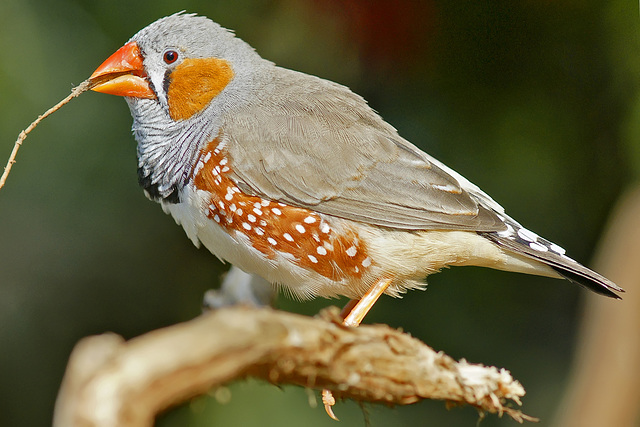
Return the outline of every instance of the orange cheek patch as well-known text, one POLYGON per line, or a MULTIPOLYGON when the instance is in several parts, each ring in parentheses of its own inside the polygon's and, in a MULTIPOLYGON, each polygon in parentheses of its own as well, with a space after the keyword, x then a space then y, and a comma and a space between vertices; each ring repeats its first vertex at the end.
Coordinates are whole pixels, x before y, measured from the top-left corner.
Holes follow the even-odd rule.
POLYGON ((228 176, 231 172, 232 162, 219 140, 215 139, 201 153, 194 172, 194 186, 211 194, 207 216, 217 224, 231 234, 240 233, 248 237, 252 246, 270 260, 275 258, 277 252, 297 265, 315 272, 336 282, 346 278, 360 278, 372 263, 365 246, 354 231, 338 233, 316 213, 307 209, 294 207, 243 193, 228 176))
POLYGON ((215 58, 204 58, 202 59, 186 59, 171 72, 167 95, 170 116, 174 120, 184 120, 203 110, 213 98, 217 96, 228 84, 234 77, 233 70, 226 60, 215 58))

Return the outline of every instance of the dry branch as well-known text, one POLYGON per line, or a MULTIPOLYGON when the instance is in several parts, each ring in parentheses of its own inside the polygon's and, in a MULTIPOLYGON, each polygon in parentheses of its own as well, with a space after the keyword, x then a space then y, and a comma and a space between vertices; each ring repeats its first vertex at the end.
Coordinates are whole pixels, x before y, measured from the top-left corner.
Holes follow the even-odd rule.
POLYGON ((87 79, 77 86, 73 88, 70 94, 62 100, 42 114, 20 133, 14 144, 13 148, 2 174, 0 177, 0 189, 4 186, 13 166, 16 162, 16 157, 19 150, 28 135, 41 121, 57 111, 63 106, 68 103, 74 98, 113 77, 113 75, 87 79))
POLYGON ((9 158, 2 174, 0 177, 0 188, 3 187, 10 172, 13 165, 16 161, 16 157, 19 149, 29 133, 44 119, 55 112, 74 98, 91 88, 93 84, 90 80, 86 80, 77 86, 73 88, 70 94, 61 101, 41 115, 28 126, 25 130, 21 131, 15 143, 9 158))
POLYGON ((327 311, 319 319, 266 309, 237 307, 220 309, 185 323, 154 331, 126 342, 114 334, 88 337, 78 343, 71 356, 56 405, 54 427, 151 426, 158 412, 231 381, 251 376, 277 384, 293 384, 311 388, 332 390, 336 398, 401 405, 413 403, 423 399, 437 399, 460 404, 468 404, 491 413, 506 413, 519 421, 533 419, 506 405, 509 400, 518 404, 525 391, 504 369, 458 362, 406 334, 383 325, 346 328, 336 322, 337 310, 327 311))

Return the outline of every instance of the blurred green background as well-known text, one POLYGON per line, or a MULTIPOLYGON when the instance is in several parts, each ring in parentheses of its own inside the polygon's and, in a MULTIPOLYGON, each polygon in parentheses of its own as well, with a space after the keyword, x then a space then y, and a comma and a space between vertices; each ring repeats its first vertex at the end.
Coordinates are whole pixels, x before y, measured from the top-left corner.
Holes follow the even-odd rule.
MULTIPOLYGON (((444 1, 292 0, 186 1, 2 0, 0 10, 0 161, 5 161, 20 130, 65 95, 138 30, 162 16, 182 10, 209 16, 254 46, 262 56, 282 65, 343 83, 365 97, 404 136, 482 187, 527 227, 565 247, 575 259, 588 263, 613 203, 640 173, 640 128, 638 4, 633 2, 584 0, 540 1, 488 0, 444 1)), ((202 292, 217 285, 225 267, 205 250, 196 250, 177 225, 143 195, 137 184, 135 150, 128 109, 121 98, 88 92, 39 125, 26 142, 5 188, 0 191, 0 426, 49 426, 57 390, 72 346, 83 336, 111 330, 128 338, 199 315, 202 292)), ((412 292, 400 301, 383 297, 366 320, 399 327, 454 357, 507 368, 525 385, 524 411, 549 424, 565 386, 586 291, 561 281, 474 268, 458 268, 430 277, 427 292, 412 292)), ((311 408, 306 390, 247 381, 229 386, 231 399, 200 398, 161 417, 159 426, 243 425, 335 426, 320 407, 311 408)), ((443 402, 424 402, 406 407, 359 406, 348 401, 335 407, 343 426, 363 425, 367 416, 375 426, 475 426, 479 416, 473 408, 445 409, 443 402)), ((280 297, 279 308, 312 315, 325 306, 345 302, 323 300, 301 303, 280 297)), ((513 421, 489 415, 481 426, 516 425, 513 421)))

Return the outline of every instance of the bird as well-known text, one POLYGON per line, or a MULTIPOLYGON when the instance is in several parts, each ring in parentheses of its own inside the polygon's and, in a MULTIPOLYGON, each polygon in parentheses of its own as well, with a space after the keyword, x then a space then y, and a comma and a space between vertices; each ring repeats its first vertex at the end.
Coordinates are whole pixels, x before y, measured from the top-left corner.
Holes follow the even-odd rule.
POLYGON ((615 283, 568 257, 564 248, 535 234, 507 215, 504 208, 469 180, 406 140, 359 96, 343 85, 278 66, 260 56, 250 45, 207 17, 181 12, 159 19, 141 30, 97 68, 90 78, 98 83, 91 90, 125 97, 133 118, 132 129, 137 142, 138 180, 147 197, 156 202, 181 225, 195 245, 203 245, 218 258, 280 286, 297 298, 346 296, 356 300, 381 283, 382 292, 396 297, 411 289, 424 289, 424 278, 448 266, 471 265, 571 280, 601 295, 619 299, 622 291, 615 283))
POLYGON ((207 17, 181 12, 159 19, 141 30, 97 68, 91 77, 96 92, 124 96, 133 118, 132 130, 137 143, 138 181, 148 198, 159 203, 177 222, 196 246, 204 245, 212 254, 249 274, 260 276, 298 298, 347 296, 351 301, 344 310, 344 325, 357 326, 381 295, 400 296, 410 289, 425 289, 427 276, 450 266, 477 266, 556 278, 563 278, 608 297, 619 299, 623 288, 567 256, 564 248, 537 235, 506 214, 504 208, 463 176, 406 140, 359 96, 341 84, 278 66, 260 56, 250 45, 207 17))

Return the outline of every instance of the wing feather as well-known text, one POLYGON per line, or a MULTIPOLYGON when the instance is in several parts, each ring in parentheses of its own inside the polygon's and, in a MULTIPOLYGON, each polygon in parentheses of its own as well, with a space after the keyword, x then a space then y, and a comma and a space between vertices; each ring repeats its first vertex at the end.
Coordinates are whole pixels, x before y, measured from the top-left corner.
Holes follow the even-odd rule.
POLYGON ((276 67, 272 80, 261 86, 256 96, 257 102, 227 116, 231 117, 222 127, 224 136, 232 140, 228 145, 234 165, 234 179, 245 192, 327 214, 381 226, 412 230, 423 229, 454 229, 478 231, 499 231, 506 228, 498 215, 502 208, 474 186, 405 140, 358 96, 345 87, 316 77, 276 67))

